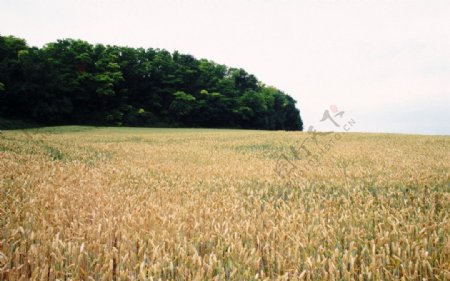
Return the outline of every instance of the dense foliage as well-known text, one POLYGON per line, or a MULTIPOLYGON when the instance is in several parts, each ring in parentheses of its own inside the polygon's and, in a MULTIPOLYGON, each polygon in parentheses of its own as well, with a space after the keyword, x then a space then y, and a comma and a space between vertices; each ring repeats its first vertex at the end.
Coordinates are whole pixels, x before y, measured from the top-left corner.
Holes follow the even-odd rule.
POLYGON ((268 129, 302 130, 302 121, 294 99, 276 88, 265 86, 252 75, 241 69, 231 68, 203 59, 199 59, 176 52, 172 54, 165 50, 96 45, 79 40, 66 39, 47 44, 42 48, 28 47, 25 40, 10 36, 0 36, 0 115, 7 118, 19 119, 48 124, 85 124, 147 126, 155 125, 268 129))

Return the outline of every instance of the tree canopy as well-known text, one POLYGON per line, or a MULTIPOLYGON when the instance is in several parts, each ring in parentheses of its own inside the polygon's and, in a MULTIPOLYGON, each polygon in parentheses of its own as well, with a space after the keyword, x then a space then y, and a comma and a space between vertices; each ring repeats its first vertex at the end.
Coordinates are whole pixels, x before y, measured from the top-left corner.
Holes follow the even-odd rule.
POLYGON ((265 129, 272 130, 302 130, 303 126, 299 111, 295 106, 296 102, 293 98, 278 89, 265 85, 243 69, 232 68, 204 59, 197 59, 190 55, 177 52, 171 53, 163 49, 148 49, 124 47, 98 44, 94 45, 81 40, 66 39, 48 44, 41 48, 29 47, 23 39, 0 35, 0 116, 4 117, 31 121, 44 124, 75 124, 145 126, 165 126, 265 129))

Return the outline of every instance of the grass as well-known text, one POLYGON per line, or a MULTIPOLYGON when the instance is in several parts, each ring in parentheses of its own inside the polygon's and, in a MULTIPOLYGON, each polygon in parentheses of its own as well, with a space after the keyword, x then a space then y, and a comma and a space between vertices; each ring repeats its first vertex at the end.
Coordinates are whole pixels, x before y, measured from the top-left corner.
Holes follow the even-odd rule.
POLYGON ((309 137, 309 133, 235 130, 189 129, 100 128, 75 126, 5 131, 0 134, 0 280, 308 280, 450 280, 450 137, 429 136, 345 133, 324 152, 314 146, 307 148, 321 156, 312 166, 305 157, 292 157, 290 153, 309 137), (277 167, 285 169, 282 177, 275 171, 277 167))

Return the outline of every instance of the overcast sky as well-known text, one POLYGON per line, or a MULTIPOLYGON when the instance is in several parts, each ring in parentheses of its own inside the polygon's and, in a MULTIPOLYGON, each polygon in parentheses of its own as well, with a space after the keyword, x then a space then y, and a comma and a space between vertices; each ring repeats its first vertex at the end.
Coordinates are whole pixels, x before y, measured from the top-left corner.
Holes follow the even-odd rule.
POLYGON ((0 34, 17 36, 26 39, 29 45, 38 46, 63 38, 83 39, 91 43, 113 44, 136 47, 164 48, 170 51, 177 50, 233 67, 242 67, 266 84, 279 88, 295 98, 306 128, 313 126, 321 131, 327 129, 321 119, 324 111, 332 105, 345 112, 342 120, 355 119, 354 131, 435 134, 450 134, 450 0, 438 0, 317 0, 313 1, 289 0, 84 0, 0 0, 0 34))

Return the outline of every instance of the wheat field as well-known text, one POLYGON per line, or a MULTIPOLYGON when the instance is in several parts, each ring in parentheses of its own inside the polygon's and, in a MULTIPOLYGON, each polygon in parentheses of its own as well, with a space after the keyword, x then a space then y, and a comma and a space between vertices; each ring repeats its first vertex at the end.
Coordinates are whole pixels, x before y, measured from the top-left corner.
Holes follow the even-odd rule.
POLYGON ((318 144, 311 140, 311 133, 231 130, 183 129, 98 128, 69 126, 15 131, 3 131, 0 135, 0 280, 439 280, 450 280, 450 137, 353 133, 321 135, 318 144))

